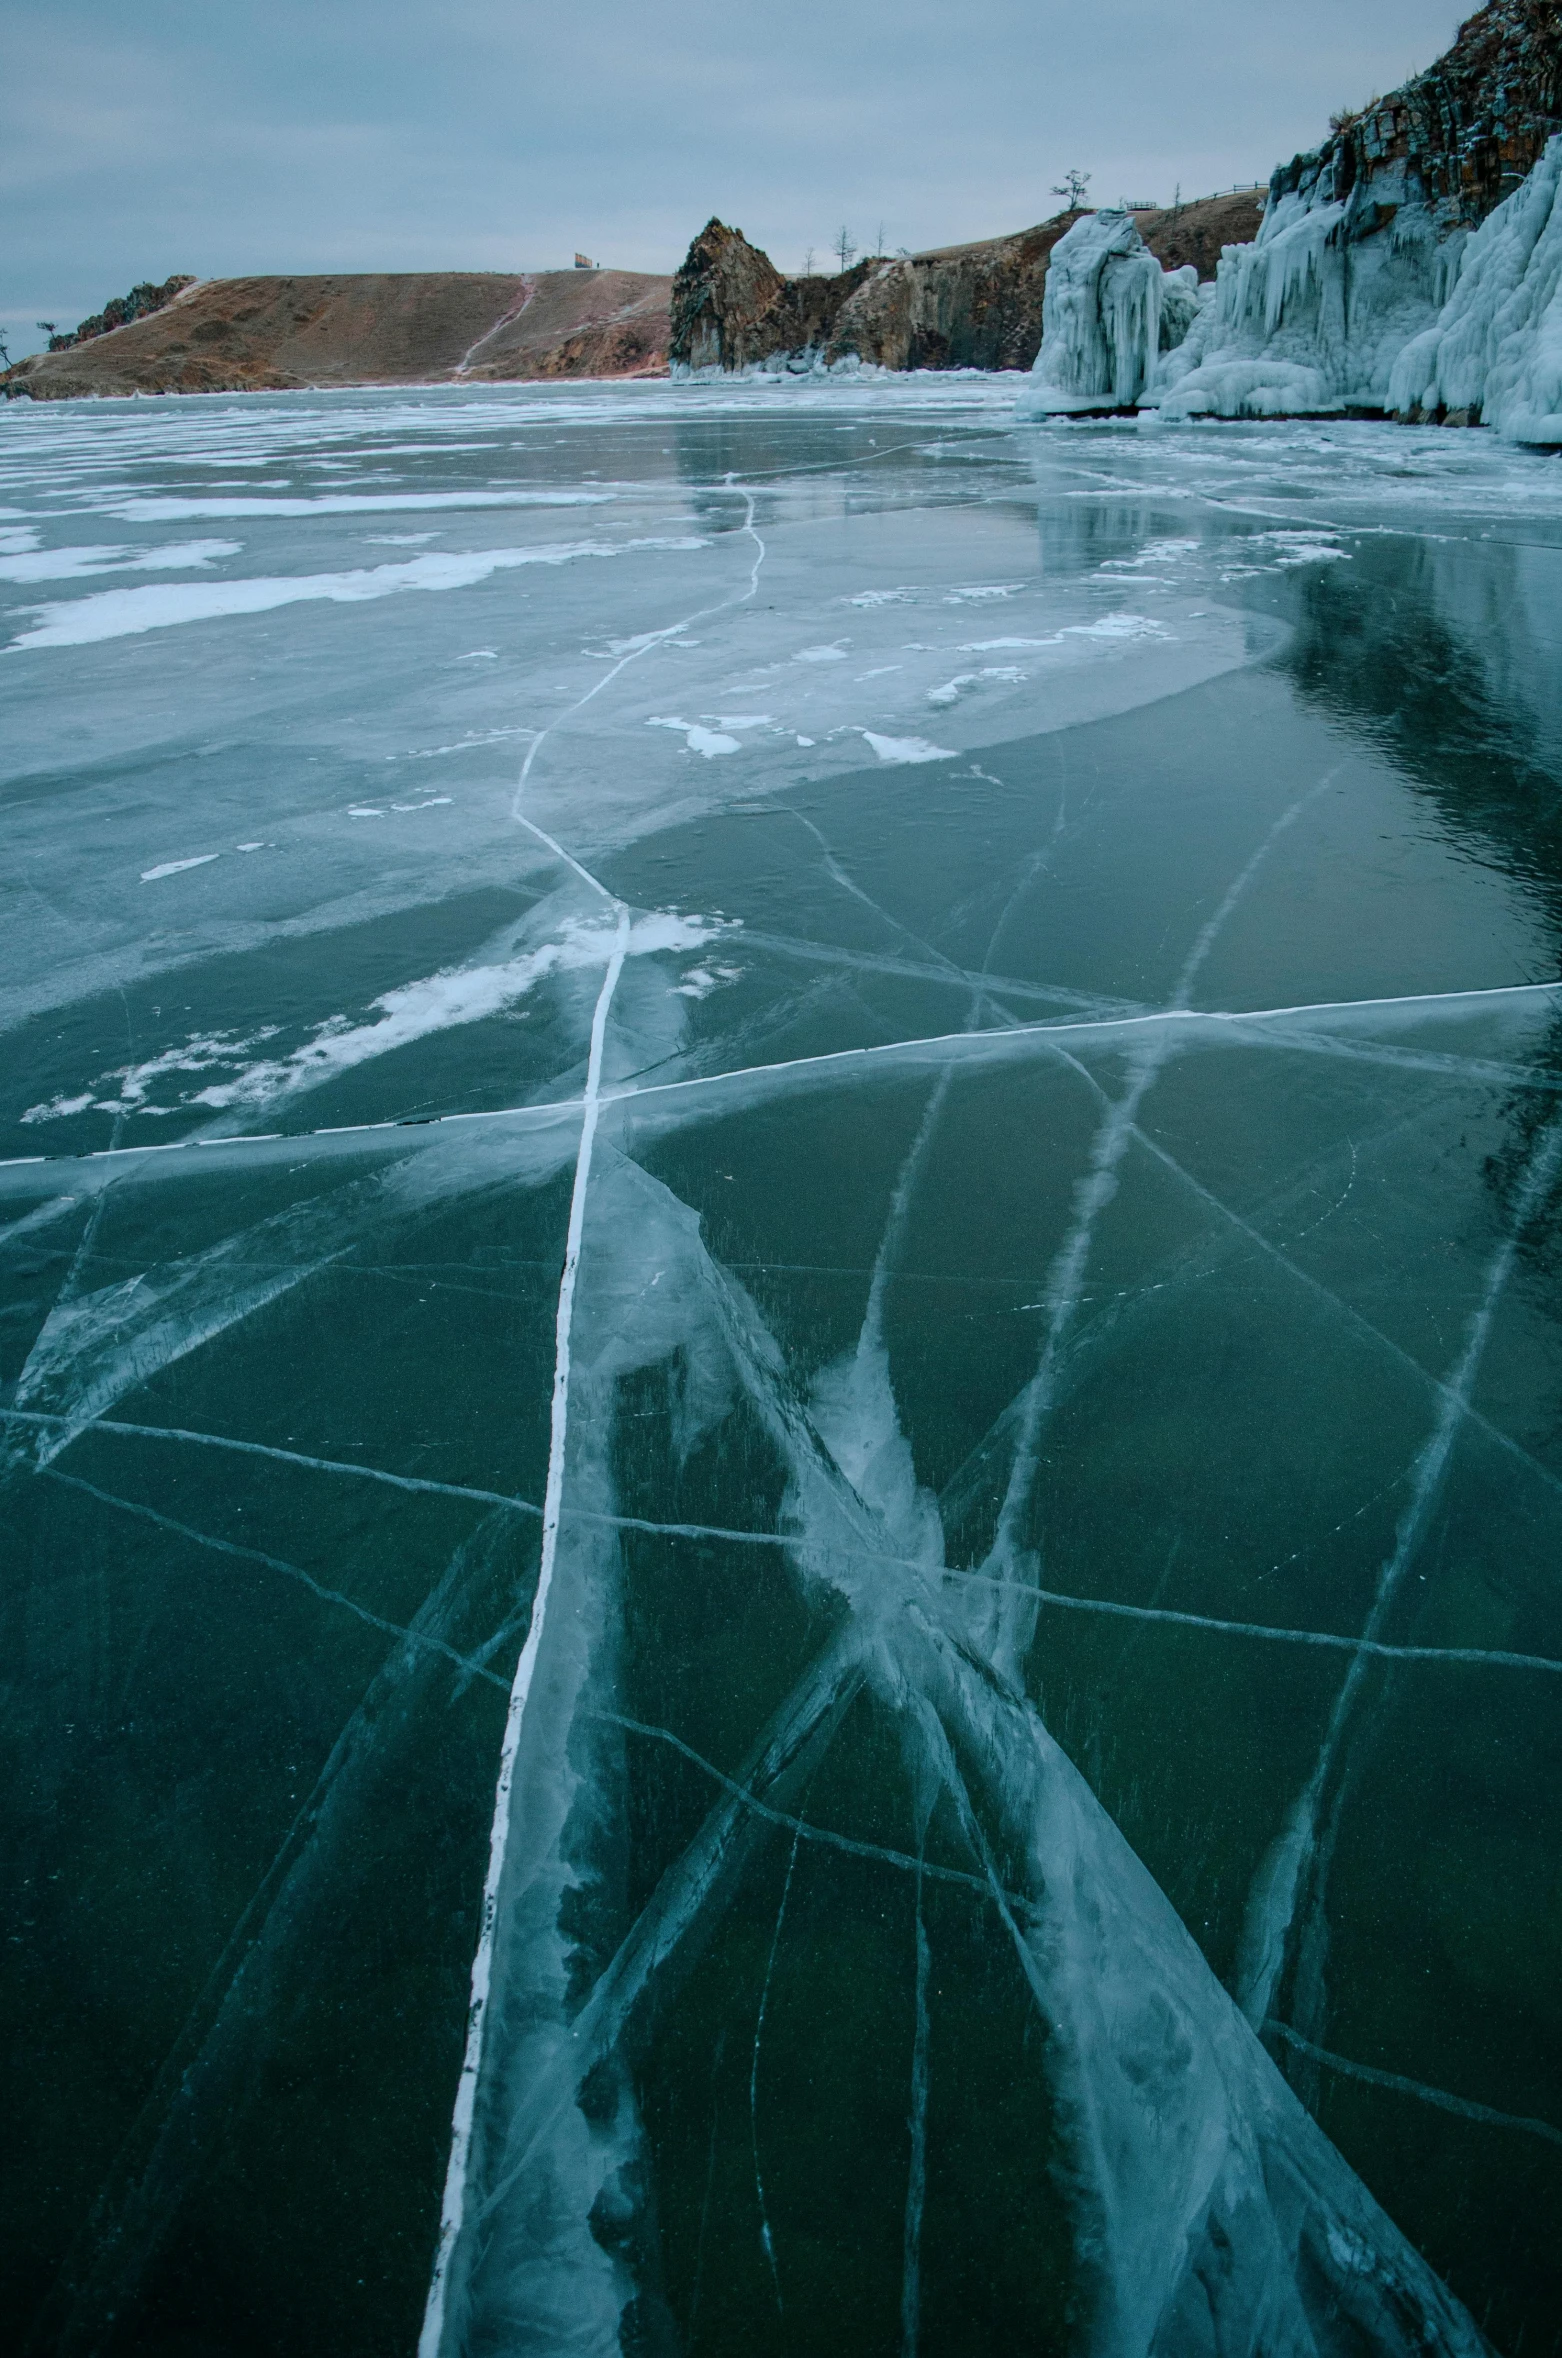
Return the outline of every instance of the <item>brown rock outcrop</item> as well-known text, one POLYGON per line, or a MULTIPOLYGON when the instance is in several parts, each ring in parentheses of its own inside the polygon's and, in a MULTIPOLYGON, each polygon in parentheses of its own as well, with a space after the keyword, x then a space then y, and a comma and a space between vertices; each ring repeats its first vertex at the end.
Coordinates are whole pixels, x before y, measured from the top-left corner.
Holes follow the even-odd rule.
POLYGON ((665 374, 668 366, 670 278, 608 268, 531 274, 521 282, 522 294, 479 342, 465 353, 459 372, 465 380, 498 381, 576 377, 616 377, 665 374))
POLYGON ((661 374, 667 366, 669 278, 606 270, 515 274, 450 272, 229 279, 191 283, 158 310, 66 349, 26 358, 0 379, 7 395, 46 399, 143 393, 275 390, 308 387, 661 374))
POLYGON ((988 369, 1027 368, 1039 345, 1047 257, 1075 215, 1068 214, 1017 235, 880 262, 839 308, 825 355, 833 363, 851 355, 896 370, 971 367, 988 369))
POLYGON ((1193 264, 1201 282, 1213 280, 1224 245, 1249 243, 1256 237, 1268 191, 1262 185, 1134 216, 1143 240, 1166 271, 1193 264))
POLYGON ((675 363, 697 369, 712 367, 733 370, 781 355, 815 353, 827 345, 844 302, 863 285, 877 265, 867 260, 840 274, 785 279, 743 233, 713 218, 695 239, 673 280, 670 313, 670 355, 675 363))
MULTIPOLYGON (((670 355, 677 366, 735 369, 754 363, 860 360, 895 370, 930 368, 1026 369, 1039 350, 1047 260, 1053 247, 1078 215, 1070 212, 1013 235, 896 258, 869 258, 839 276, 787 279, 739 232, 713 219, 695 240, 673 284, 670 355)), ((1141 233, 1166 268, 1192 260, 1205 278, 1212 276, 1222 243, 1244 242, 1256 235, 1263 191, 1257 189, 1138 216, 1141 233)))
POLYGON ((134 286, 126 296, 112 299, 103 310, 80 321, 75 329, 62 333, 51 333, 47 349, 52 352, 70 349, 163 308, 185 289, 197 282, 191 274, 173 274, 161 284, 145 281, 134 286))

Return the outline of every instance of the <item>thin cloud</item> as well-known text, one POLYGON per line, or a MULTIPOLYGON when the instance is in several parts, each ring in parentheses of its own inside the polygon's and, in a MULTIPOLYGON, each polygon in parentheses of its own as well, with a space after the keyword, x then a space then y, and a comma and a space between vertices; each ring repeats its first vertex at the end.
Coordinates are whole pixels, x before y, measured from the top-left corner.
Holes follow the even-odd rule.
POLYGON ((1313 0, 1304 41, 1271 14, 1234 0, 1099 0, 1086 12, 1057 0, 971 0, 959 11, 909 0, 893 16, 860 0, 797 0, 789 11, 733 10, 729 0, 668 0, 654 9, 607 0, 585 14, 499 0, 309 0, 197 13, 163 0, 128 21, 119 0, 61 0, 10 31, 0 91, 0 188, 8 229, 0 315, 19 326, 41 314, 69 323, 142 277, 243 272, 567 266, 577 246, 624 267, 671 270, 710 212, 735 220, 789 268, 847 221, 860 241, 918 248, 1018 228, 1055 210, 1053 184, 1069 164, 1089 171, 1097 200, 1187 195, 1254 179, 1325 132, 1330 111, 1397 83, 1448 45, 1460 10, 1424 0, 1313 0))

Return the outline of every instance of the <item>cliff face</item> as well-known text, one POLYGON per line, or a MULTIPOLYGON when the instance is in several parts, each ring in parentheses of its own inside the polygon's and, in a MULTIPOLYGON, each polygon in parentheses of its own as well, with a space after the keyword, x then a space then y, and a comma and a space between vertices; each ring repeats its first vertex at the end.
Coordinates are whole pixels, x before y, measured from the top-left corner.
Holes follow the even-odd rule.
POLYGON ((0 380, 6 395, 43 399, 173 392, 215 392, 402 383, 527 380, 660 374, 667 368, 669 279, 639 272, 573 271, 529 274, 431 273, 249 278, 191 283, 158 310, 67 348, 24 359, 0 380))
POLYGON ((1562 129, 1562 0, 1494 0, 1460 27, 1449 53, 1401 89, 1338 121, 1329 141, 1276 170, 1271 181, 1271 209, 1290 195, 1317 192, 1328 201, 1352 201, 1358 238, 1385 227, 1407 198, 1424 205, 1441 235, 1476 225, 1529 175, 1551 136, 1562 129))
MULTIPOLYGON (((929 368, 1026 369, 1039 349, 1048 258, 1078 215, 1067 213, 1014 235, 892 259, 872 258, 837 276, 786 279, 741 233, 713 219, 695 240, 673 286, 670 353, 674 364, 694 368, 839 361, 853 357, 894 370, 929 368)), ((1146 244, 1168 268, 1192 261, 1203 277, 1212 274, 1222 243, 1250 239, 1257 233, 1261 191, 1253 190, 1136 217, 1146 244)))

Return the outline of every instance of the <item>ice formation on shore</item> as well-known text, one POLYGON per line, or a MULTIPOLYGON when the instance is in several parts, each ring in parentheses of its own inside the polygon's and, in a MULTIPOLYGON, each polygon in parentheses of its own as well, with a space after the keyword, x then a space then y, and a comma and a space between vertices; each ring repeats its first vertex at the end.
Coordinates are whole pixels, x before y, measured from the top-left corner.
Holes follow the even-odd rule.
POLYGON ((1341 199, 1324 169, 1271 200, 1255 242, 1225 248, 1214 283, 1193 291, 1190 272, 1163 273, 1126 213, 1085 216, 1059 241, 1049 272, 1042 348, 1018 407, 1021 418, 1139 407, 1172 419, 1375 412, 1409 419, 1488 424, 1512 440, 1562 444, 1562 142, 1552 139, 1527 179, 1474 230, 1445 233, 1409 179, 1390 202, 1377 180, 1370 200, 1358 188, 1341 199))
POLYGON ((1562 138, 1553 138, 1525 182, 1489 216, 1466 244, 1452 294, 1436 320, 1402 349, 1393 366, 1388 403, 1403 418, 1483 421, 1511 440, 1562 444, 1562 138))
POLYGON ((1042 344, 1018 409, 1022 418, 1130 407, 1144 395, 1162 353, 1183 341, 1195 319, 1199 303, 1197 273, 1191 265, 1164 272, 1125 210, 1082 215, 1053 249, 1045 283, 1042 344))

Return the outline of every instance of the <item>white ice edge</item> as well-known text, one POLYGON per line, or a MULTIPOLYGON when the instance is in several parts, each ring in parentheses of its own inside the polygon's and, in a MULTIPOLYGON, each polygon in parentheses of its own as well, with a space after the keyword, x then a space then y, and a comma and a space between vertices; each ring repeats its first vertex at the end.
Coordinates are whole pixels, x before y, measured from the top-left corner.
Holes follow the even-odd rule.
POLYGON ((556 1349, 539 1571, 528 1628, 511 1687, 491 1822, 489 1862, 483 1893, 480 1936, 472 1968, 467 2042, 455 2102, 438 2244, 418 2347, 419 2358, 438 2358, 443 2333, 449 2264, 461 2232, 478 2081, 481 2072, 499 1895, 508 1840, 510 1792, 526 1708, 546 1620, 560 1527, 568 1420, 571 1331, 587 1194, 601 1098, 601 1075, 607 1018, 628 949, 631 913, 620 903, 615 943, 594 1012, 583 1101, 583 1119, 572 1190, 564 1263, 556 1313, 556 1349))
MULTIPOLYGON (((1023 1024, 985 1031, 921 1036, 661 1082, 601 1089, 599 1105, 614 1107, 718 1090, 738 1082, 777 1081, 799 1072, 824 1073, 938 1056, 973 1062, 1031 1047, 1082 1039, 1098 1043, 1154 1030, 1236 1042, 1248 1027, 1302 1024, 1309 1018, 1454 1017, 1478 1008, 1517 1007, 1562 993, 1559 981, 1293 1005, 1247 1011, 1163 1009, 1119 1016, 1023 1024)), ((0 1174, 44 1170, 77 1172, 191 1153, 213 1156, 235 1147, 274 1144, 285 1154, 306 1150, 314 1140, 339 1139, 410 1143, 407 1132, 448 1133, 454 1126, 522 1122, 549 1123, 579 1115, 585 1100, 578 1096, 527 1104, 291 1132, 192 1137, 143 1145, 94 1150, 79 1156, 33 1156, 0 1159, 0 1174)), ((1562 1088, 1562 1078, 1539 1086, 1562 1088)))

